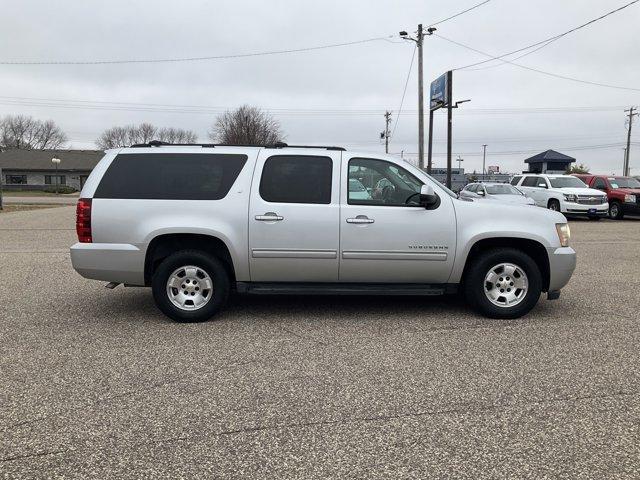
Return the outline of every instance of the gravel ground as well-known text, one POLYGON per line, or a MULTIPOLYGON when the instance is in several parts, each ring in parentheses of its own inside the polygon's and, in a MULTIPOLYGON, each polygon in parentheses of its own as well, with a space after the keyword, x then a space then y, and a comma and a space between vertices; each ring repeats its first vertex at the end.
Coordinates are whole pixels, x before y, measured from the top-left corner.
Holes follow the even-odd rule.
POLYGON ((277 297, 233 297, 229 308, 215 321, 191 326, 171 323, 156 310, 148 289, 128 288, 104 289, 102 283, 83 279, 71 269, 67 247, 75 241, 73 207, 4 214, 0 219, 0 472, 4 478, 574 478, 640 478, 640 294, 640 221, 572 222, 574 247, 579 255, 577 271, 558 302, 541 301, 528 317, 515 321, 486 320, 471 313, 457 298, 277 297))

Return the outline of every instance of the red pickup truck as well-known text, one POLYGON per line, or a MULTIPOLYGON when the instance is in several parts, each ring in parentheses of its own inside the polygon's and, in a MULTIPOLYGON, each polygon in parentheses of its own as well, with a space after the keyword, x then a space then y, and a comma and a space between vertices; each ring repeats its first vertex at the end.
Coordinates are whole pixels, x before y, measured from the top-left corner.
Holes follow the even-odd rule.
POLYGON ((579 178, 590 187, 596 189, 606 192, 609 205, 609 218, 620 220, 626 215, 640 215, 640 181, 632 177, 582 174, 573 175, 579 178))

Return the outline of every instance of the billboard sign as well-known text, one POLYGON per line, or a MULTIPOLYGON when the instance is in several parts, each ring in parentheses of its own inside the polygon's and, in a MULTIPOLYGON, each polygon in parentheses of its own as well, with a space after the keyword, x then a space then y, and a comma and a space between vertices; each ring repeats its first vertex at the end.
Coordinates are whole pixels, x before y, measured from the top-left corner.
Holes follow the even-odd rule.
POLYGON ((499 166, 488 166, 487 169, 488 173, 491 174, 495 174, 500 172, 500 170, 499 166))
POLYGON ((430 88, 430 109, 435 110, 446 105, 448 97, 448 75, 449 74, 445 73, 432 82, 430 88))

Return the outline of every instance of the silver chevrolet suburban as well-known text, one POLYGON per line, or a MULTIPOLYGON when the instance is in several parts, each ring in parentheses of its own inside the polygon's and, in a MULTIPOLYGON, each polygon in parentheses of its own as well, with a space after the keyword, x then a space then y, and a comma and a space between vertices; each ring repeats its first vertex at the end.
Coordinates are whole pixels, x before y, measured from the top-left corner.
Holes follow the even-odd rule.
POLYGON ((77 205, 77 243, 70 248, 73 268, 86 278, 111 282, 107 285, 151 286, 155 301, 162 312, 178 322, 206 321, 223 308, 230 293, 269 294, 432 295, 461 292, 475 311, 493 318, 518 318, 531 310, 545 291, 549 299, 558 298, 560 289, 570 280, 577 258, 569 243, 570 230, 562 213, 523 206, 461 199, 419 169, 393 156, 350 152, 338 147, 272 146, 172 145, 156 142, 108 151, 86 181, 77 205))

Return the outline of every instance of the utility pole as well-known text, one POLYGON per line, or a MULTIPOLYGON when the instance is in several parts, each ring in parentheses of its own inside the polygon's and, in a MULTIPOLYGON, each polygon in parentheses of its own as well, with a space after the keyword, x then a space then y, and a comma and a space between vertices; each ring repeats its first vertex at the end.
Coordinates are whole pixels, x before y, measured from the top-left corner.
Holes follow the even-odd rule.
POLYGON ((2 168, 0 168, 0 211, 3 210, 3 195, 2 178, 2 168))
POLYGON ((638 113, 633 111, 638 110, 633 106, 624 112, 628 112, 628 129, 627 144, 623 172, 623 176, 629 176, 630 166, 629 162, 630 160, 631 134, 633 122, 633 117, 638 115, 638 113))
POLYGON ((486 160, 486 152, 487 144, 483 144, 483 168, 482 166, 483 180, 484 180, 486 172, 485 166, 486 160))
POLYGON ((390 111, 386 111, 384 115, 385 119, 385 130, 382 135, 384 136, 385 142, 385 153, 389 154, 389 141, 390 131, 391 115, 392 115, 390 111))
POLYGON ((431 35, 436 31, 436 27, 430 27, 426 29, 426 33, 423 29, 423 24, 418 24, 417 35, 415 39, 409 36, 406 31, 399 32, 400 37, 406 40, 410 40, 416 42, 418 53, 418 124, 418 167, 422 170, 424 170, 424 103, 423 70, 423 43, 425 35, 431 35))
POLYGON ((423 33, 423 27, 421 23, 418 26, 417 38, 418 60, 418 94, 419 126, 418 124, 419 142, 418 149, 419 155, 418 166, 420 170, 424 170, 424 103, 423 80, 423 42, 424 38, 423 33))
POLYGON ((461 162, 462 162, 465 160, 461 158, 459 154, 457 160, 458 164, 458 169, 462 168, 461 167, 461 162))

